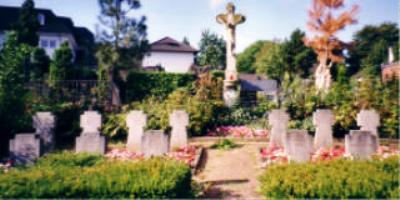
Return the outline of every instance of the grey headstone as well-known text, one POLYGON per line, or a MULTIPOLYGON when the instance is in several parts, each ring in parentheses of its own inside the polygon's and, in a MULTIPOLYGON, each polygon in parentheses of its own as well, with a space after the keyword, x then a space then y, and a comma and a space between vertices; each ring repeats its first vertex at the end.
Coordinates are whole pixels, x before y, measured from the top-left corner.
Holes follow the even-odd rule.
POLYGON ((288 156, 290 161, 299 162, 305 162, 309 161, 312 155, 313 151, 313 147, 312 138, 308 133, 307 131, 301 130, 292 130, 287 133, 285 143, 285 152, 288 156))
POLYGON ((81 115, 80 120, 80 125, 83 131, 82 132, 80 136, 76 138, 76 146, 75 148, 77 153, 81 153, 84 152, 88 153, 105 154, 106 148, 106 141, 105 137, 100 135, 101 121, 101 116, 98 112, 94 111, 85 111, 83 115, 81 115))
POLYGON ((362 110, 358 113, 357 118, 357 125, 361 127, 360 130, 370 131, 373 134, 377 136, 378 136, 378 130, 377 130, 380 125, 380 117, 378 113, 373 109, 369 109, 371 110, 362 110))
POLYGON ((40 157, 42 153, 41 148, 41 141, 36 134, 31 133, 33 134, 17 134, 14 139, 10 140, 10 154, 11 158, 13 158, 17 164, 22 164, 33 163, 36 158, 40 157))
POLYGON ((188 138, 187 127, 189 124, 189 117, 187 113, 185 111, 181 110, 175 110, 170 114, 169 118, 170 122, 170 126, 172 127, 171 138, 171 148, 182 147, 186 147, 188 144, 188 138))
POLYGON ((284 145, 284 139, 286 138, 287 130, 287 125, 289 120, 289 116, 285 111, 277 109, 273 109, 269 114, 268 117, 268 121, 271 126, 270 143, 271 144, 277 145, 281 146, 284 145))
POLYGON ((42 143, 44 148, 44 152, 47 152, 53 150, 55 145, 54 133, 55 123, 55 119, 54 115, 50 112, 37 112, 33 117, 33 126, 36 130, 36 135, 37 133, 42 141, 42 143))
POLYGON ((356 159, 370 159, 372 154, 376 153, 379 147, 379 138, 375 135, 373 134, 369 131, 355 130, 351 130, 349 135, 345 135, 345 146, 346 154, 350 154, 351 155, 356 159))
POLYGON ((313 120, 313 124, 316 128, 316 132, 314 140, 314 146, 316 149, 323 148, 329 148, 333 146, 332 126, 334 123, 334 116, 331 110, 325 109, 320 109, 315 112, 314 111, 313 120))
POLYGON ((139 111, 135 110, 136 111, 132 111, 127 115, 126 120, 126 124, 128 128, 128 132, 127 147, 129 150, 134 151, 141 152, 142 140, 143 135, 146 124, 147 118, 146 114, 143 113, 143 111, 139 111))
POLYGON ((102 136, 98 133, 88 133, 84 134, 80 134, 82 135, 76 138, 76 153, 86 153, 101 154, 105 154, 106 150, 106 140, 104 136, 102 136))
POLYGON ((146 132, 145 132, 143 136, 142 151, 145 157, 157 156, 161 156, 169 152, 169 136, 164 131, 160 130, 150 130, 146 132))
POLYGON ((102 121, 101 114, 100 114, 96 111, 85 111, 83 115, 80 116, 80 127, 82 128, 82 132, 83 134, 88 133, 100 133, 100 130, 102 121))

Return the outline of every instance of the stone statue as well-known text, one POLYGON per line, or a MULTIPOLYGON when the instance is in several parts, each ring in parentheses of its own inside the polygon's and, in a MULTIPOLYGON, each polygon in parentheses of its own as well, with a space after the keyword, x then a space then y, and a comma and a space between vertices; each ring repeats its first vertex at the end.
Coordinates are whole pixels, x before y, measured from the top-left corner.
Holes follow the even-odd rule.
POLYGON ((227 13, 225 14, 221 14, 216 17, 218 23, 225 25, 226 31, 226 61, 225 80, 230 81, 237 81, 236 57, 235 53, 236 39, 236 26, 244 22, 245 22, 246 17, 240 14, 235 14, 235 7, 233 3, 228 3, 227 8, 227 13))
POLYGON ((226 30, 226 65, 224 87, 224 98, 225 104, 229 107, 233 106, 238 98, 239 97, 238 92, 236 88, 236 82, 238 79, 238 75, 236 67, 236 57, 235 53, 236 39, 236 26, 246 21, 246 17, 240 14, 235 14, 235 7, 233 3, 228 3, 227 8, 227 14, 221 14, 216 17, 217 22, 224 25, 226 30))

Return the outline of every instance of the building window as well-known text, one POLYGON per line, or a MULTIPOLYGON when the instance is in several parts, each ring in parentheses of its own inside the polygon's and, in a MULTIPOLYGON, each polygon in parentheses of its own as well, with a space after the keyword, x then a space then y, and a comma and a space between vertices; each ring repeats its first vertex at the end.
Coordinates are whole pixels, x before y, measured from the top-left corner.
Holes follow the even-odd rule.
POLYGON ((56 41, 54 40, 50 40, 49 44, 50 48, 56 48, 56 41))
POLYGON ((42 48, 47 48, 48 46, 49 45, 47 40, 41 40, 40 45, 42 48))
POLYGON ((38 16, 38 20, 41 26, 44 26, 45 24, 45 15, 41 13, 39 13, 38 16))

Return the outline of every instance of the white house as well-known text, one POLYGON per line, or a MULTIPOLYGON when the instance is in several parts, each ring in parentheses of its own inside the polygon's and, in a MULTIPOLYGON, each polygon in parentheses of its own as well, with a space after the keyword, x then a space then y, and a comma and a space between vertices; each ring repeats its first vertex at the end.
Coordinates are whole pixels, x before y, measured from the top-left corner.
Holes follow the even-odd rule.
MULTIPOLYGON (((94 41, 94 37, 92 33, 85 28, 81 27, 75 27, 71 19, 70 18, 57 16, 50 10, 46 9, 36 9, 40 26, 38 33, 39 35, 39 47, 43 48, 50 57, 53 56, 55 50, 60 47, 63 42, 67 41, 75 56, 80 47, 79 40, 84 40, 88 39, 94 41), (85 39, 79 38, 76 37, 86 37, 85 39)), ((4 43, 6 31, 10 31, 17 22, 19 18, 20 7, 16 7, 0 6, 0 45, 4 43)))
POLYGON ((144 69, 151 69, 161 67, 167 72, 178 73, 186 73, 190 71, 191 67, 194 63, 195 57, 197 50, 190 46, 190 45, 179 42, 169 37, 166 37, 152 43, 149 54, 145 56, 143 60, 142 65, 144 69))

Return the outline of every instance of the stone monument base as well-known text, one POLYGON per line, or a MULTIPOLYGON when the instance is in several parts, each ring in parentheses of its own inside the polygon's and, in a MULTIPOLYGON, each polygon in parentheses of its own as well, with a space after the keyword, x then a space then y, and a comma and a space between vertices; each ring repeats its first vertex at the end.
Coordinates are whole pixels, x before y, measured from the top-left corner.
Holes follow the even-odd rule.
POLYGON ((106 150, 106 140, 104 136, 102 136, 98 133, 86 133, 76 138, 76 153, 81 153, 85 152, 86 153, 105 154, 106 150))
POLYGON ((239 98, 239 92, 237 88, 237 82, 235 81, 229 81, 225 80, 224 83, 224 89, 223 94, 224 102, 226 106, 231 107, 236 104, 239 98))

